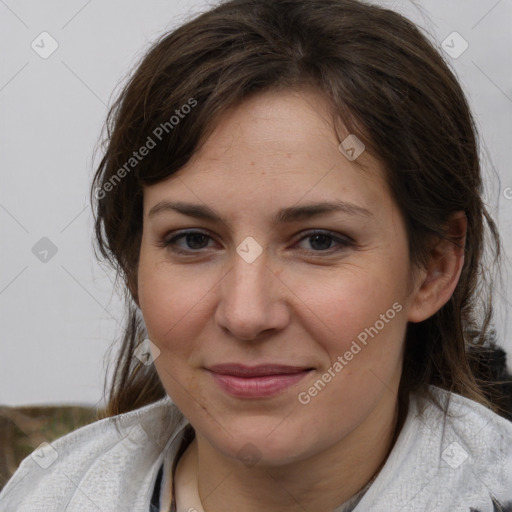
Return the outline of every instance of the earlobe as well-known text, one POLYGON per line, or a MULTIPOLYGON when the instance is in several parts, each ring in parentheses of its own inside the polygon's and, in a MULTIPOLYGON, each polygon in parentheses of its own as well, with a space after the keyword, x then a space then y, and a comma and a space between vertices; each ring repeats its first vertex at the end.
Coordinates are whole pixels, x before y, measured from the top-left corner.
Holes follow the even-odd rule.
POLYGON ((450 299, 458 283, 464 263, 464 257, 467 226, 467 218, 464 212, 458 212, 451 217, 446 227, 445 238, 437 237, 431 249, 429 262, 425 270, 421 273, 414 292, 409 310, 408 321, 413 322, 421 322, 432 316, 444 306, 450 299))

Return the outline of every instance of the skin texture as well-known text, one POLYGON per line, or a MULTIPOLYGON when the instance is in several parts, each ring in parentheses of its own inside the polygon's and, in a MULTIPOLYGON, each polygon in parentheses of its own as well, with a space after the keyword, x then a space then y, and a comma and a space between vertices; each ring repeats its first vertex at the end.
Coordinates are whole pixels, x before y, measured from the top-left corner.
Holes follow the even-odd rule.
MULTIPOLYGON (((358 158, 369 167, 363 171, 340 152, 324 98, 312 90, 271 92, 253 97, 220 117, 215 131, 187 165, 169 179, 144 189, 144 223, 138 274, 138 298, 151 341, 162 351, 154 363, 166 390, 196 430, 196 438, 182 459, 192 461, 205 511, 275 511, 331 510, 360 490, 385 463, 395 425, 406 322, 420 322, 435 313, 452 296, 463 262, 463 250, 444 240, 433 246, 431 264, 425 269, 411 269, 404 223, 387 187, 382 166, 365 152, 358 158), (276 363, 313 368, 301 381, 273 397, 255 399, 231 397, 218 386, 205 366, 234 362, 249 365, 276 363), (369 210, 369 215, 334 212, 274 225, 273 216, 283 208, 339 199, 369 210), (379 329, 340 371, 304 405, 298 399, 300 392, 306 392, 348 351, 360 333, 373 326, 395 305, 396 315, 379 329), (150 209, 162 201, 178 201, 206 205, 223 218, 221 222, 195 218, 168 209, 149 216, 150 209), (235 251, 250 236, 262 247, 262 253, 250 264, 235 251), (165 248, 165 243, 183 229, 200 230, 206 237, 181 237, 165 248), (324 231, 318 240, 309 231, 313 229, 324 231)), ((465 234, 465 216, 461 213, 452 220, 452 233, 465 234)))

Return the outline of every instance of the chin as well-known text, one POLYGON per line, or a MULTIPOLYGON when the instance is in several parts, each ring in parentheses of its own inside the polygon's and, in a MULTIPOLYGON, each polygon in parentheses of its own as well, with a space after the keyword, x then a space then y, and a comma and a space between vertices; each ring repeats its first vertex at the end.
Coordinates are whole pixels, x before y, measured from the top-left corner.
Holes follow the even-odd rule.
POLYGON ((259 466, 280 467, 297 462, 313 454, 315 450, 313 446, 308 447, 307 441, 298 429, 295 433, 282 425, 278 427, 275 421, 269 429, 268 422, 258 428, 252 421, 252 428, 241 429, 230 428, 231 435, 223 435, 220 440, 216 435, 214 439, 210 438, 210 444, 225 456, 229 458, 238 460, 248 467, 259 466))

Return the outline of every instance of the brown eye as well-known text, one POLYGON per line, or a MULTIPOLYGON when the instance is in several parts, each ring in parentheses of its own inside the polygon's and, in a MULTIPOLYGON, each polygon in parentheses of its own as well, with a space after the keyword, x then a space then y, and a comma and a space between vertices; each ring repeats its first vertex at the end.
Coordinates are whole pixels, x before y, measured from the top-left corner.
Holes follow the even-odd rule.
POLYGON ((304 249, 311 252, 333 252, 333 244, 338 246, 335 251, 343 249, 354 245, 354 242, 346 237, 337 236, 327 231, 314 231, 306 234, 300 241, 309 240, 309 244, 312 249, 304 249))
POLYGON ((195 230, 186 230, 188 231, 183 231, 171 238, 166 239, 163 243, 162 246, 174 251, 184 253, 199 251, 206 248, 209 240, 211 240, 211 237, 205 233, 195 230), (178 245, 176 241, 184 239, 183 245, 178 245))

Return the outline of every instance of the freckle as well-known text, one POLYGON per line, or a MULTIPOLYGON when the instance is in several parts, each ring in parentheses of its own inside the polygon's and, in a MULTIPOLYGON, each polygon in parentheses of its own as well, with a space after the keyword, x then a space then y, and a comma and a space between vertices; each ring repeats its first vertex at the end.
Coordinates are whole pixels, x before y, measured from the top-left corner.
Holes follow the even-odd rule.
POLYGON ((255 163, 251 161, 250 164, 252 166, 256 165, 255 164, 255 163))

